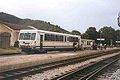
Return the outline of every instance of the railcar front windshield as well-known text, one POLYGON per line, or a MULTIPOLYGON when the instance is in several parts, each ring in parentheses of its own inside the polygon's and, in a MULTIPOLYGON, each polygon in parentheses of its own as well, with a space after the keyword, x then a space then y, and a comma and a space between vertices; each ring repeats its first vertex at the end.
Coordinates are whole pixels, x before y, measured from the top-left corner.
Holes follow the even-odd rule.
POLYGON ((36 34, 37 33, 20 33, 19 40, 35 40, 36 34))

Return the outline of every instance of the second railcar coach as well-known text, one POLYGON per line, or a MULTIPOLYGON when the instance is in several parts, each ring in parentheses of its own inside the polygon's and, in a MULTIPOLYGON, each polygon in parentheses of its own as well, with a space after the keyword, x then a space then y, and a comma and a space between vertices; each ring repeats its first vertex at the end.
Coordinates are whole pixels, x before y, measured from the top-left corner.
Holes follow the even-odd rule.
POLYGON ((81 45, 82 49, 91 49, 92 44, 96 41, 95 40, 85 39, 81 39, 81 43, 82 47, 81 45))
POLYGON ((30 50, 37 50, 41 51, 56 50, 63 50, 72 49, 74 48, 73 44, 75 43, 77 44, 77 48, 80 49, 81 41, 81 36, 74 35, 61 33, 47 31, 41 30, 21 30, 19 34, 19 41, 18 39, 19 43, 19 47, 20 47, 25 50, 29 49, 30 50))

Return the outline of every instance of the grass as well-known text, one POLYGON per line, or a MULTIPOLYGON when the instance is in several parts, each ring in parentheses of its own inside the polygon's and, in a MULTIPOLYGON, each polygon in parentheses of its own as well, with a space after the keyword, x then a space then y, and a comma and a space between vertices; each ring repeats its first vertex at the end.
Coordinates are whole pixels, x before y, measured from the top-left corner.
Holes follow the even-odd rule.
POLYGON ((16 53, 21 53, 22 52, 21 49, 15 48, 13 47, 9 47, 11 48, 0 48, 0 55, 3 54, 16 53))

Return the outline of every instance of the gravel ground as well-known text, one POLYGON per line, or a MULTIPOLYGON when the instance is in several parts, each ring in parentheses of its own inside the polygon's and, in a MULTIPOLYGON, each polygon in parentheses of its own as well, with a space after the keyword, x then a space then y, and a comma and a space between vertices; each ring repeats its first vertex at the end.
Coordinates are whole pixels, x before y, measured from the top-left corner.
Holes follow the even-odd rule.
MULTIPOLYGON (((17 63, 29 62, 32 61, 41 60, 53 58, 57 58, 61 57, 70 56, 78 55, 83 56, 93 54, 101 51, 99 50, 95 51, 97 50, 85 50, 85 51, 71 52, 61 53, 57 53, 51 54, 53 53, 49 54, 40 54, 26 55, 17 56, 16 54, 16 56, 12 56, 0 57, 0 66, 5 65, 13 64, 11 65, 13 65, 17 63)), ((109 50, 113 50, 111 49, 106 49, 109 50)))
POLYGON ((29 76, 30 77, 24 77, 23 80, 47 80, 51 79, 51 78, 66 72, 72 70, 73 70, 82 66, 84 66, 91 63, 92 62, 97 62, 104 59, 115 55, 120 54, 120 53, 113 53, 115 54, 111 54, 107 55, 97 58, 92 59, 79 63, 72 65, 70 65, 63 67, 51 70, 45 71, 42 73, 37 74, 29 76))
POLYGON ((117 62, 107 68, 108 69, 104 71, 101 75, 97 77, 97 80, 120 80, 120 60, 117 61, 117 62))
POLYGON ((83 51, 71 52, 64 52, 58 53, 60 52, 56 53, 41 54, 24 55, 19 56, 15 55, 17 56, 12 56, 0 57, 0 72, 10 70, 21 68, 25 67, 32 66, 36 65, 41 64, 52 62, 58 61, 66 59, 69 59, 75 57, 82 56, 80 57, 85 56, 98 53, 108 51, 115 49, 120 49, 118 48, 109 48, 106 50, 101 50, 103 51, 99 50, 87 50, 83 51))

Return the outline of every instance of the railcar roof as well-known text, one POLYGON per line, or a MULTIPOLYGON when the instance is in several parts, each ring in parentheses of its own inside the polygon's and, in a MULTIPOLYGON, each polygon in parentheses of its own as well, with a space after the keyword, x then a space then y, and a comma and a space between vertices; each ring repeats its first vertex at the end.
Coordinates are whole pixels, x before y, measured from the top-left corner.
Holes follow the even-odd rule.
POLYGON ((75 37, 80 37, 82 36, 68 34, 55 32, 48 31, 40 30, 20 30, 21 34, 23 32, 29 32, 27 31, 32 32, 38 32, 45 33, 54 34, 63 35, 75 37))

